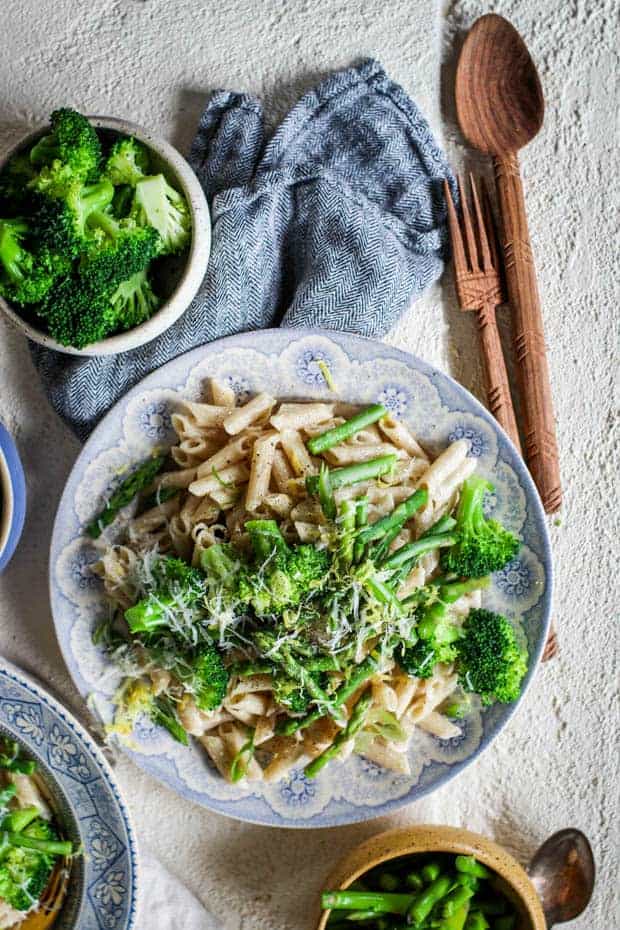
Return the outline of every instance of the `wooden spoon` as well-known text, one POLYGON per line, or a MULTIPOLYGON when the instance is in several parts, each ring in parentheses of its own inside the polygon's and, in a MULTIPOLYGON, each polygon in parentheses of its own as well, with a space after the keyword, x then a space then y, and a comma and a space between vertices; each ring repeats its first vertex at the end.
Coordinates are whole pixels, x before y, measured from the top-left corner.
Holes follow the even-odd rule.
POLYGON ((463 133, 470 143, 482 152, 492 155, 503 224, 503 244, 507 289, 514 316, 514 333, 525 419, 525 455, 546 511, 554 512, 562 505, 558 455, 541 311, 526 216, 517 152, 535 137, 543 123, 544 103, 540 81, 534 64, 520 35, 507 20, 497 14, 487 14, 477 20, 467 36, 460 55, 456 77, 456 103, 458 119, 463 133))

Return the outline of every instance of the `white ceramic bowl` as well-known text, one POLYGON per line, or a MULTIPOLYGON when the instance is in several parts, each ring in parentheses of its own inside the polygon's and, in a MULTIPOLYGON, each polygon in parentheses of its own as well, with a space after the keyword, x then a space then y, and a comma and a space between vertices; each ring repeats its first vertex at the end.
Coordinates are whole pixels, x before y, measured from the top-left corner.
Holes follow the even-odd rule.
MULTIPOLYGON (((92 116, 90 120, 94 127, 108 133, 134 136, 149 149, 155 171, 163 173, 185 196, 192 220, 192 237, 189 250, 180 256, 171 256, 161 262, 161 273, 158 277, 159 288, 165 295, 165 299, 158 311, 146 322, 126 332, 104 339, 80 349, 64 346, 22 318, 10 303, 0 297, 0 309, 15 327, 36 343, 67 354, 86 356, 110 355, 134 349, 152 340, 171 326, 189 306, 199 287, 206 271, 211 246, 211 228, 209 210, 204 193, 192 168, 173 146, 158 136, 130 122, 115 118, 92 116)), ((8 160, 24 148, 32 146, 37 139, 49 131, 49 127, 45 126, 25 136, 8 151, 0 162, 0 170, 8 160)))

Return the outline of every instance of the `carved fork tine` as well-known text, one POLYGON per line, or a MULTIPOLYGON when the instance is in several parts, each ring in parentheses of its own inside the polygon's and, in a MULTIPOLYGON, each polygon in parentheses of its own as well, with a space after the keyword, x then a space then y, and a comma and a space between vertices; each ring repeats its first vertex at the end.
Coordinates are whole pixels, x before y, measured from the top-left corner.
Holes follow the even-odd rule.
POLYGON ((461 310, 478 310, 478 319, 490 411, 520 450, 520 441, 512 403, 507 373, 495 316, 495 307, 504 301, 498 267, 494 262, 489 238, 486 233, 479 197, 472 179, 474 194, 474 217, 470 212, 464 183, 459 179, 462 222, 459 223, 448 185, 444 184, 455 269, 457 295, 461 310))

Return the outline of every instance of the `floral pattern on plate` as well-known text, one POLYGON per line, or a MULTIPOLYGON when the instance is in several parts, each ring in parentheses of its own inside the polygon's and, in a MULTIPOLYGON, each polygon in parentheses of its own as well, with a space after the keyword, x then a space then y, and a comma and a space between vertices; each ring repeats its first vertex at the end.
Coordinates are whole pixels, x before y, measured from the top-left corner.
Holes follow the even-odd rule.
MULTIPOLYGON (((111 717, 110 699, 118 681, 89 637, 103 607, 99 586, 90 587, 82 582, 84 538, 80 539, 81 525, 92 517, 97 499, 116 470, 143 457, 168 438, 167 425, 174 390, 194 399, 200 398, 210 376, 229 384, 241 400, 258 391, 268 391, 281 398, 340 399, 357 403, 383 402, 393 414, 404 419, 434 454, 456 439, 465 439, 481 473, 496 486, 486 501, 487 512, 521 534, 525 544, 512 564, 496 577, 484 601, 510 615, 533 656, 528 681, 532 676, 544 642, 549 617, 551 565, 546 526, 540 502, 524 464, 487 411, 457 383, 421 361, 388 346, 348 335, 304 330, 274 330, 231 337, 193 351, 170 362, 129 392, 98 426, 75 465, 61 501, 51 550, 52 604, 59 641, 72 676, 85 697, 95 692, 95 703, 105 720, 111 717)), ((502 706, 477 711, 463 724, 461 736, 444 742, 420 732, 410 751, 411 776, 397 776, 355 756, 332 765, 311 782, 297 769, 278 784, 253 783, 229 785, 208 764, 198 744, 187 749, 175 743, 164 731, 146 724, 137 726, 130 754, 139 765, 189 799, 236 818, 270 825, 316 827, 353 822, 384 814, 435 789, 472 761, 509 719, 514 708, 502 706)), ((114 902, 111 890, 105 900, 114 902)))

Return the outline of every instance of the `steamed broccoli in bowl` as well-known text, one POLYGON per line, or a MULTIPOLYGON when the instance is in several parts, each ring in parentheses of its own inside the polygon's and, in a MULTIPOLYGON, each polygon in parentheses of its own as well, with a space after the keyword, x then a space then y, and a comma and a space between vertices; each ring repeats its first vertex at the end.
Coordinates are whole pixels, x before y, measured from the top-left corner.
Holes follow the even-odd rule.
POLYGON ((0 173, 0 294, 18 313, 61 344, 79 349, 140 325, 154 315, 165 300, 159 281, 158 266, 168 256, 184 253, 191 239, 191 216, 187 202, 172 180, 161 173, 149 150, 135 138, 95 129, 86 117, 65 107, 51 114, 51 131, 10 159, 0 173))

